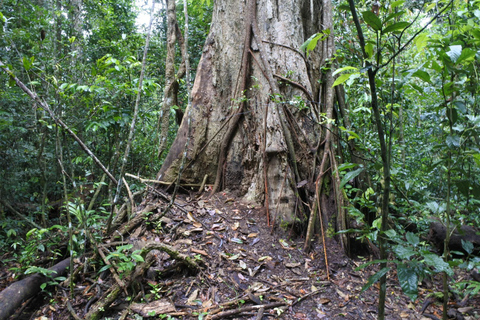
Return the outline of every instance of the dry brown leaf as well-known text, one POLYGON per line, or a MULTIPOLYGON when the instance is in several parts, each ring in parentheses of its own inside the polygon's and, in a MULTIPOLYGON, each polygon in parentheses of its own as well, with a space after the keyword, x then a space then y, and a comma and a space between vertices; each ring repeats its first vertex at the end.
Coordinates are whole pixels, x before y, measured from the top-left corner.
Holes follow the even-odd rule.
POLYGON ((198 249, 192 248, 191 247, 191 251, 195 253, 196 253, 209 257, 208 253, 206 251, 198 249))
POLYGON ((190 295, 187 301, 187 305, 196 305, 196 303, 194 301, 197 299, 199 290, 197 289, 193 291, 190 295))
POLYGON ((300 266, 302 264, 300 263, 287 263, 286 262, 285 267, 290 268, 295 268, 300 266))

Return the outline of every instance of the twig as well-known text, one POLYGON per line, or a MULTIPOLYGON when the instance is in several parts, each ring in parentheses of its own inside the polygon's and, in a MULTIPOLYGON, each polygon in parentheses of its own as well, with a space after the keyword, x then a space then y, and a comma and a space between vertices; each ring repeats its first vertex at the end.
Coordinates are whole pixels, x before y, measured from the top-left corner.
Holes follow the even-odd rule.
POLYGON ((312 103, 314 103, 314 99, 311 93, 308 91, 306 87, 305 87, 301 84, 290 79, 277 74, 273 74, 273 76, 278 78, 291 84, 302 90, 308 97, 309 101, 312 103))
POLYGON ((40 230, 43 228, 34 222, 29 220, 27 217, 16 210, 6 202, 2 199, 0 199, 0 202, 5 206, 11 211, 15 214, 17 215, 34 227, 40 230))
POLYGON ((303 53, 297 49, 294 48, 286 45, 269 41, 265 40, 262 40, 262 42, 267 43, 274 45, 283 47, 291 50, 297 53, 301 56, 304 61, 307 66, 308 64, 308 63, 303 53))
POLYGON ((264 305, 260 305, 248 306, 241 308, 230 310, 223 312, 217 314, 206 318, 209 320, 222 319, 228 317, 245 312, 251 311, 254 310, 258 310, 262 308, 267 309, 271 309, 282 306, 286 306, 289 305, 285 302, 274 302, 276 303, 272 303, 264 305))
POLYGON ((291 307, 292 307, 302 301, 312 296, 325 291, 323 288, 321 289, 319 289, 306 294, 294 301, 290 306, 291 307))
MULTIPOLYGON (((393 55, 383 64, 377 67, 375 72, 389 64, 392 60, 396 58, 400 53, 404 51, 407 46, 422 32, 434 21, 452 4, 454 0, 450 0, 450 2, 439 12, 428 22, 407 41, 397 52, 393 55)), ((363 48, 365 46, 362 46, 362 50, 363 48)))
POLYGON ((105 255, 103 252, 101 247, 97 247, 98 252, 100 255, 105 264, 110 266, 109 269, 118 285, 119 285, 119 287, 123 289, 126 295, 128 295, 128 292, 127 292, 125 283, 121 281, 115 269, 114 270, 114 265, 108 260, 107 260, 105 255))
POLYGON ((145 246, 144 247, 141 252, 142 255, 147 254, 149 251, 154 250, 159 250, 167 253, 171 258, 183 260, 190 269, 196 270, 200 270, 201 268, 194 259, 186 255, 181 253, 176 250, 171 246, 158 242, 146 242, 145 246))
MULTIPOLYGON (((124 177, 122 177, 122 180, 126 187, 127 191, 131 206, 131 213, 135 212, 135 204, 134 202, 132 193, 129 186, 126 181, 124 177)), ((130 217, 127 218, 130 219, 130 217)))

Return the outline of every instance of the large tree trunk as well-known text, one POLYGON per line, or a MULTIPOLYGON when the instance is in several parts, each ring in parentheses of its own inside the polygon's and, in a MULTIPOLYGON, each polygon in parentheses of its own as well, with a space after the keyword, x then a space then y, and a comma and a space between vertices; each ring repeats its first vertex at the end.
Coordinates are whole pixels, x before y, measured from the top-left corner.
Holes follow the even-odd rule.
MULTIPOLYGON (((200 183, 208 174, 208 183, 235 192, 247 200, 265 204, 274 222, 293 223, 297 217, 304 221, 311 202, 315 195, 314 181, 319 173, 318 167, 323 155, 323 140, 325 136, 320 123, 326 120, 321 114, 328 114, 327 110, 333 102, 331 85, 322 87, 322 82, 327 83, 325 74, 321 71, 324 66, 331 67, 332 41, 318 42, 317 48, 306 57, 299 48, 313 34, 326 29, 325 25, 328 20, 322 10, 329 2, 317 0, 293 0, 289 1, 267 0, 216 0, 211 28, 203 51, 192 92, 192 106, 187 110, 175 140, 158 175, 159 180, 173 182, 177 176, 188 134, 190 138, 188 146, 187 165, 182 175, 182 183, 200 183)), ((324 165, 326 171, 330 165, 324 165)))

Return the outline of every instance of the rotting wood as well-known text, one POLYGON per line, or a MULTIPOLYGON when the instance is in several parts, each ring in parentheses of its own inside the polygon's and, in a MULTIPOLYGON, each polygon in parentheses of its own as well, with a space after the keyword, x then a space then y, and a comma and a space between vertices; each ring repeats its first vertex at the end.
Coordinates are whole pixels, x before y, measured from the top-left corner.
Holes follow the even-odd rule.
MULTIPOLYGON (((39 292, 41 284, 48 282, 50 278, 44 276, 39 274, 35 274, 12 284, 0 292, 0 319, 8 319, 21 305, 25 301, 39 292)), ((70 264, 70 258, 67 258, 48 269, 54 271, 51 277, 57 277, 63 275, 70 264)))

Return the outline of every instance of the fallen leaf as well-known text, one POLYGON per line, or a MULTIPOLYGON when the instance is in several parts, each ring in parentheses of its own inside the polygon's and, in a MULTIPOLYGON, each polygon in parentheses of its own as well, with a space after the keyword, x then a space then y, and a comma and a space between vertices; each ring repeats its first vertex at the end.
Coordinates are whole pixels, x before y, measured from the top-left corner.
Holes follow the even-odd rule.
POLYGON ((300 188, 307 184, 308 181, 306 180, 304 180, 302 181, 297 184, 297 188, 300 188))
POLYGON ((188 212, 187 215, 188 219, 192 222, 196 222, 195 218, 193 216, 192 212, 188 212))
POLYGON ((242 269, 246 269, 247 267, 246 263, 242 260, 241 261, 240 259, 239 264, 242 269))
POLYGON ((458 308, 458 311, 461 313, 467 313, 473 310, 473 307, 461 307, 463 308, 458 308))
POLYGON ((222 231, 225 230, 225 226, 224 225, 220 223, 217 223, 212 225, 212 230, 218 231, 222 231))
POLYGON ((231 238, 230 241, 238 244, 243 244, 243 241, 241 239, 235 238, 231 238))
POLYGON ((261 257, 257 260, 260 262, 267 260, 265 261, 271 261, 272 259, 272 257, 268 256, 264 256, 262 257, 261 257))
POLYGON ((191 251, 205 256, 209 257, 208 253, 206 251, 198 249, 192 248, 191 247, 191 251))
POLYGON ((247 237, 249 238, 253 238, 258 236, 258 233, 250 233, 250 235, 249 233, 247 237))
POLYGON ((341 291, 337 288, 336 291, 338 295, 346 301, 350 300, 349 299, 349 296, 341 291))
POLYGON ((259 242, 261 240, 259 238, 255 238, 251 243, 250 245, 252 246, 259 242))
POLYGON ((300 263, 287 263, 284 265, 288 268, 295 268, 300 266, 302 264, 300 263))
POLYGON ((282 244, 280 245, 286 249, 289 249, 290 247, 286 241, 282 239, 279 239, 279 243, 282 244))
POLYGON ((327 298, 321 298, 317 301, 321 304, 323 305, 325 304, 329 304, 327 303, 331 302, 331 300, 327 298))
POLYGON ((239 227, 240 225, 240 222, 236 221, 238 222, 235 222, 232 228, 235 232, 239 227))
POLYGON ((190 295, 187 301, 187 305, 196 305, 196 303, 194 301, 197 299, 199 290, 197 289, 193 291, 190 295))

